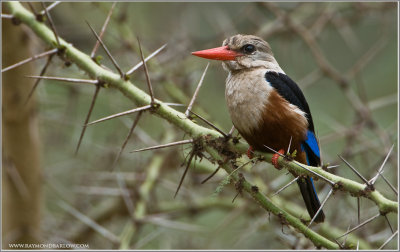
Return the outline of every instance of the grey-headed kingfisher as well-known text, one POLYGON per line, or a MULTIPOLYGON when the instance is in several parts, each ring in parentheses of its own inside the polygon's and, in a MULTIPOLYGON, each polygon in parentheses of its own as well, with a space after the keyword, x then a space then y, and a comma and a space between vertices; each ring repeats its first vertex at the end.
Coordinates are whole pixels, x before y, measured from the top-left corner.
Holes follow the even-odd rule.
MULTIPOLYGON (((249 150, 257 150, 271 152, 265 145, 283 154, 291 141, 290 153, 296 150, 295 160, 301 163, 313 166, 321 166, 319 145, 315 135, 314 126, 308 103, 298 85, 285 74, 274 57, 269 44, 257 36, 239 34, 224 40, 221 47, 194 52, 191 54, 204 58, 222 61, 223 68, 228 72, 226 83, 225 97, 233 125, 243 137, 251 146, 249 150)), ((320 203, 311 177, 305 177, 297 180, 303 198, 310 217, 314 217, 320 207, 320 203)), ((324 222, 324 214, 322 209, 315 218, 315 222, 324 222)), ((277 167, 277 153, 272 159, 272 163, 277 167)))

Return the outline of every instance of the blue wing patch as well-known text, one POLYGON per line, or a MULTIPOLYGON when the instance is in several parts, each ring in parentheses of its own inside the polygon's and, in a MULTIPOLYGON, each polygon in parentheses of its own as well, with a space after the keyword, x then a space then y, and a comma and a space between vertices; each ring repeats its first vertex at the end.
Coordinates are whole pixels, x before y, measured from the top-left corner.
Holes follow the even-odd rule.
POLYGON ((317 199, 318 199, 318 195, 317 195, 314 183, 312 178, 310 177, 311 182, 313 189, 313 191, 317 199))
MULTIPOLYGON (((305 142, 308 146, 319 159, 320 157, 320 152, 317 140, 313 132, 309 130, 307 130, 307 140, 306 138, 305 142)), ((302 148, 304 151, 304 148, 302 144, 302 148)))

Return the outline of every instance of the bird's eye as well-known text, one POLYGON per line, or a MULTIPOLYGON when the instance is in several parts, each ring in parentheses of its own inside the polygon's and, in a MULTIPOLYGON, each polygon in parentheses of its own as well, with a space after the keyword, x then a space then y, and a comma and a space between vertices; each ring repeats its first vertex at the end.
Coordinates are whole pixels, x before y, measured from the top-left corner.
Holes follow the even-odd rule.
POLYGON ((254 45, 248 44, 246 46, 245 44, 242 48, 243 51, 248 54, 253 53, 256 49, 254 45))

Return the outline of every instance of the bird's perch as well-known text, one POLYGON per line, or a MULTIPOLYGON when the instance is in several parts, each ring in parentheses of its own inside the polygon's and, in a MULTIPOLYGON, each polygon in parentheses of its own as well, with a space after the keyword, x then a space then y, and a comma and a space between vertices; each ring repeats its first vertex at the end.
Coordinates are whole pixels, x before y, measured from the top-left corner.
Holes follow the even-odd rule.
MULTIPOLYGON (((131 81, 125 80, 119 75, 103 68, 98 65, 87 55, 68 43, 60 37, 56 39, 54 33, 43 23, 37 21, 34 15, 17 2, 7 2, 6 5, 13 16, 29 27, 39 38, 53 48, 62 49, 64 56, 84 71, 94 80, 98 80, 107 83, 109 86, 117 89, 139 106, 145 106, 152 103, 152 98, 143 91, 135 86, 131 81)), ((225 159, 223 155, 224 151, 208 144, 211 139, 218 141, 224 137, 218 132, 198 125, 186 117, 185 114, 173 109, 157 99, 154 101, 160 106, 153 110, 154 113, 175 125, 195 139, 199 139, 201 143, 205 146, 204 150, 208 152, 214 159, 221 162, 225 159)), ((339 249, 339 245, 329 240, 310 229, 297 218, 283 210, 269 199, 265 195, 258 191, 257 187, 251 184, 234 172, 232 175, 232 179, 237 182, 241 182, 244 190, 263 208, 282 219, 282 222, 290 225, 302 233, 313 242, 315 246, 331 249, 339 249)), ((393 212, 398 213, 398 203, 386 198, 376 190, 372 191, 366 190, 366 185, 329 173, 317 167, 311 167, 307 166, 308 169, 333 182, 335 188, 345 191, 354 196, 360 197, 365 197, 375 202, 379 209, 381 214, 393 212)), ((286 161, 279 157, 279 163, 293 173, 300 175, 316 176, 293 162, 286 161)), ((239 154, 245 153, 248 147, 246 144, 240 143, 235 144, 230 140, 225 142, 223 149, 239 154)), ((232 167, 224 163, 222 166, 229 174, 233 171, 232 167)), ((258 153, 264 157, 267 162, 271 160, 272 154, 258 153)))

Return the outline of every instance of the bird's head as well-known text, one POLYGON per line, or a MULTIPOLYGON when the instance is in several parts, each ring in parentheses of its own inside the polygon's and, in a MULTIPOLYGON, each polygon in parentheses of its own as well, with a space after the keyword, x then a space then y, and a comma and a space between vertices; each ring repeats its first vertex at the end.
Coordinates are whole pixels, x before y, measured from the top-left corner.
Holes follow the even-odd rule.
POLYGON ((262 39, 253 35, 244 35, 238 34, 224 40, 221 48, 220 47, 194 52, 192 54, 199 57, 210 59, 223 61, 223 65, 224 69, 231 72, 244 69, 259 68, 264 68, 278 72, 282 72, 278 64, 273 55, 270 45, 262 39))

